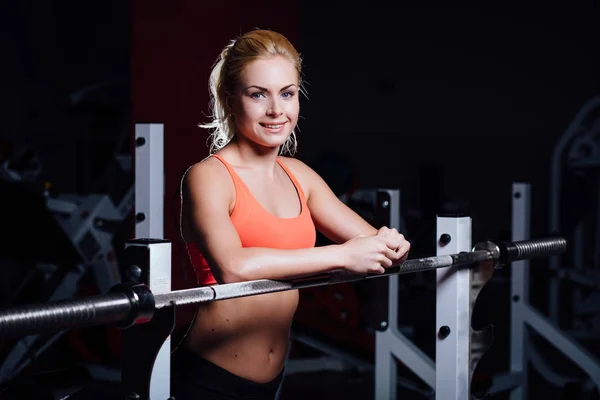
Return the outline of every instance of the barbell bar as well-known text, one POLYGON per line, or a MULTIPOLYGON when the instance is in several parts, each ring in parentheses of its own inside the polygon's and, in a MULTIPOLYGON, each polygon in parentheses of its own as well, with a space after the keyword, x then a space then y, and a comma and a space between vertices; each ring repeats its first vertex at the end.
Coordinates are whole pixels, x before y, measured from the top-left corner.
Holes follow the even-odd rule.
POLYGON ((106 294, 94 296, 0 309, 0 339, 7 339, 35 334, 87 327, 112 323, 123 328, 151 320, 155 310, 165 307, 204 303, 249 296, 319 286, 353 282, 362 280, 387 276, 427 271, 445 267, 456 267, 470 265, 493 260, 497 268, 513 261, 558 255, 566 251, 567 241, 561 237, 511 242, 496 242, 488 241, 480 243, 472 251, 449 255, 410 259, 397 266, 389 268, 382 274, 354 274, 343 271, 337 271, 290 280, 272 280, 266 279, 209 286, 173 291, 167 293, 153 294, 147 286, 142 284, 135 285, 121 284, 114 287, 106 294))

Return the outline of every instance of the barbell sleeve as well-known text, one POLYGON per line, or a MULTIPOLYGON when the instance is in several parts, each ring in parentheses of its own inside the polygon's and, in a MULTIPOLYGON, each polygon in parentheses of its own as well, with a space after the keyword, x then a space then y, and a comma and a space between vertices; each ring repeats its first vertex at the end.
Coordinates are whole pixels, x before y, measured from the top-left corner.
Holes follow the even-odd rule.
POLYGON ((566 249, 567 243, 565 239, 561 237, 557 237, 551 238, 530 240, 526 240, 514 242, 501 241, 501 254, 500 261, 504 263, 514 261, 557 255, 563 253, 566 249))

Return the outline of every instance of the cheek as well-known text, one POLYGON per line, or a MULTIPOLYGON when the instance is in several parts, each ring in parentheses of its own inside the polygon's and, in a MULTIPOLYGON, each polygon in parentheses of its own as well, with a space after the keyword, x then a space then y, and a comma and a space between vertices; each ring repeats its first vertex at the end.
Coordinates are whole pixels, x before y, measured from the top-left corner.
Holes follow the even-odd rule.
POLYGON ((242 105, 240 118, 246 120, 253 120, 264 114, 265 111, 261 105, 257 103, 247 103, 242 105))
POLYGON ((285 110, 288 117, 293 119, 297 119, 299 114, 299 103, 296 101, 291 101, 293 102, 286 103, 285 110))

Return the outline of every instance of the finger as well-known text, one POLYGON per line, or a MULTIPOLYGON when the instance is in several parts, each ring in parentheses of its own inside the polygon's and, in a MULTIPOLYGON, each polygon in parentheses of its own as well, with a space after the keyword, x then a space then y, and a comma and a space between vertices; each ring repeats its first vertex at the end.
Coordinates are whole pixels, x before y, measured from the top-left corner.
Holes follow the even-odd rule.
POLYGON ((409 257, 408 256, 410 249, 411 246, 409 242, 405 242, 398 250, 397 253, 399 257, 399 261, 402 262, 407 261, 405 260, 409 257))
POLYGON ((380 265, 384 267, 389 267, 392 262, 390 258, 386 255, 383 253, 379 253, 376 258, 376 262, 380 265))
POLYGON ((385 271, 385 267, 380 264, 375 264, 372 269, 373 272, 376 273, 384 273, 385 271))
POLYGON ((402 252, 403 254, 407 254, 410 250, 411 246, 410 242, 404 240, 398 250, 398 252, 402 252))
POLYGON ((401 254, 400 254, 396 251, 394 249, 386 248, 385 250, 384 248, 383 254, 387 260, 397 260, 403 255, 401 254))
POLYGON ((382 226, 378 231, 377 235, 380 236, 385 236, 389 235, 391 230, 387 227, 386 226, 382 226))
POLYGON ((387 233, 389 234, 387 235, 394 236, 398 236, 399 234, 398 230, 395 228, 388 228, 387 233))
POLYGON ((401 247, 404 242, 406 242, 406 240, 403 234, 399 233, 398 232, 394 230, 396 232, 391 232, 389 236, 394 240, 397 241, 398 245, 396 248, 397 249, 401 247))
POLYGON ((385 236, 383 236, 379 239, 390 249, 395 250, 399 249, 402 243, 402 242, 397 239, 397 238, 385 236))
POLYGON ((384 268, 388 268, 392 266, 393 266, 393 262, 394 260, 392 258, 386 257, 382 263, 382 265, 384 268))

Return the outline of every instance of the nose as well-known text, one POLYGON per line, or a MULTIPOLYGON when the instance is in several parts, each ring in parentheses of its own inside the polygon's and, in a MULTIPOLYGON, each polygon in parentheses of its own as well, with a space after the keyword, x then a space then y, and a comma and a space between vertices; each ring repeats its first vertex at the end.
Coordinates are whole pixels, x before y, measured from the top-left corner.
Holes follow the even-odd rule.
POLYGON ((279 99, 273 99, 267 110, 267 115, 271 117, 275 117, 280 116, 283 112, 283 110, 278 100, 279 99))

